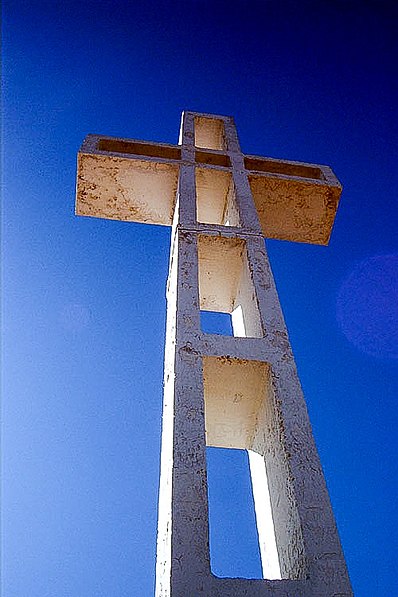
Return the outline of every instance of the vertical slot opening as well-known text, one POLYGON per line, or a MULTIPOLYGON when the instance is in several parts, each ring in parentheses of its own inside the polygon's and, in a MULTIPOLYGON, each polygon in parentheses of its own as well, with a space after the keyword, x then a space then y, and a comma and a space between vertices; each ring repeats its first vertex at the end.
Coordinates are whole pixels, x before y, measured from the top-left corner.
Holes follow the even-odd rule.
POLYGON ((194 118, 195 142, 195 146, 197 147, 218 150, 223 151, 226 149, 224 124, 224 120, 206 117, 198 116, 194 118))
MULTIPOLYGON (((265 449, 259 449, 258 435, 262 433, 265 427, 262 415, 264 405, 270 401, 270 371, 268 363, 219 357, 203 357, 203 371, 205 406, 206 445, 210 447, 223 448, 227 452, 231 449, 245 452, 247 472, 251 479, 250 492, 247 488, 242 498, 246 500, 245 519, 255 521, 254 529, 244 531, 249 534, 249 544, 253 542, 253 534, 257 535, 257 549, 260 556, 260 570, 252 551, 250 566, 257 570, 257 578, 280 579, 281 575, 271 503, 266 470, 267 453, 265 449), (255 449, 261 463, 252 460, 251 453, 255 449)), ((216 509, 213 504, 212 520, 209 529, 210 535, 216 538, 217 553, 213 553, 213 561, 217 561, 217 574, 220 574, 219 566, 226 558, 217 556, 218 550, 229 551, 228 535, 225 536, 221 545, 220 533, 215 530, 215 525, 235 524, 229 519, 227 499, 224 512, 215 518, 216 509)), ((242 477, 238 467, 235 475, 242 477)), ((233 461, 233 455, 229 455, 229 462, 233 461)), ((223 569, 222 575, 230 573, 223 569)), ((235 564, 239 569, 239 560, 235 564)), ((244 492, 241 486, 240 495, 244 492)))
POLYGON ((212 573, 219 577, 263 578, 256 522, 248 455, 246 450, 216 448, 208 447, 206 451, 209 509, 210 560, 212 573))
POLYGON ((224 170, 215 170, 211 168, 196 168, 196 214, 198 221, 207 224, 217 224, 223 226, 240 226, 238 209, 236 199, 235 186, 233 182, 231 173, 224 170))
POLYGON ((198 241, 199 283, 200 309, 206 311, 230 313, 233 332, 234 337, 246 337, 259 338, 264 336, 254 287, 248 263, 246 242, 242 239, 200 235, 198 241))
MULTIPOLYGON (((246 494, 246 501, 253 501, 263 579, 296 579, 305 577, 305 555, 299 518, 291 480, 289 461, 284 442, 284 433, 273 388, 270 364, 264 362, 218 357, 203 357, 203 374, 205 410, 206 446, 247 451, 252 488, 251 497, 246 494)), ((215 518, 217 510, 214 505, 210 533, 220 541, 220 533, 215 532, 215 525, 220 524, 219 515, 215 518)), ((228 550, 228 535, 221 549, 228 550)), ((228 515, 228 507, 226 502, 224 517, 228 515)))
POLYGON ((196 189, 197 211, 197 222, 227 226, 240 226, 239 216, 236 199, 235 187, 233 181, 231 172, 206 168, 196 168, 196 189))

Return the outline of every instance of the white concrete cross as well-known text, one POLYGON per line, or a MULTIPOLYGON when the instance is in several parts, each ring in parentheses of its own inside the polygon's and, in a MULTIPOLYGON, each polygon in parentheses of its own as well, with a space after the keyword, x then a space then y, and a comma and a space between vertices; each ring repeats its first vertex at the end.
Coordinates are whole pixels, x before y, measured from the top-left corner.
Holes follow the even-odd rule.
POLYGON ((78 155, 77 213, 81 215, 173 226, 168 285, 161 468, 155 596, 159 597, 234 596, 322 597, 352 595, 350 584, 288 337, 264 244, 264 237, 323 244, 329 240, 341 189, 332 171, 326 166, 242 155, 233 119, 229 117, 183 112, 178 146, 89 135, 78 155), (218 578, 211 573, 209 556, 206 445, 248 450, 264 579, 218 578), (233 337, 203 333, 200 324, 200 310, 231 313, 233 337))

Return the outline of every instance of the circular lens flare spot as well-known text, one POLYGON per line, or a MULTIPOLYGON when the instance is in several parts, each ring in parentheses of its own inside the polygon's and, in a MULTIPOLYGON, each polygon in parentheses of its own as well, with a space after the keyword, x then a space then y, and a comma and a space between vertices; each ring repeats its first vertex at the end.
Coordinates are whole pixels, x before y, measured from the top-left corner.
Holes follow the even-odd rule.
POLYGON ((337 297, 337 319, 343 333, 350 342, 362 351, 373 356, 385 358, 398 358, 398 255, 382 255, 373 257, 360 263, 348 276, 343 282, 337 297))

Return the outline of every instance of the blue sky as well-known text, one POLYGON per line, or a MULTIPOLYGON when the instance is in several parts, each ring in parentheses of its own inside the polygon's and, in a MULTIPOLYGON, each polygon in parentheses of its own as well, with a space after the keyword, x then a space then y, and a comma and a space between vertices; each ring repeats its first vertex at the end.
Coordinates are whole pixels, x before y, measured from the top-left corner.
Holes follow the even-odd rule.
MULTIPOLYGON (((267 245, 355 593, 361 597, 398 595, 396 582, 398 325, 397 92, 397 10, 383 1, 259 2, 151 2, 6 0, 3 6, 4 105, 3 158, 3 593, 5 597, 145 597, 153 594, 160 440, 166 280, 170 233, 167 228, 75 217, 74 210, 76 153, 87 132, 176 143, 182 109, 235 116, 243 152, 331 165, 344 188, 329 247, 268 241, 267 245)), ((252 547, 246 541, 247 569, 253 570, 252 547)), ((231 556, 225 566, 234 567, 234 545, 223 547, 231 556)), ((245 477, 245 464, 236 454, 239 476, 245 477)), ((220 496, 232 482, 219 480, 220 496)), ((222 507, 233 518, 231 503, 222 507)))

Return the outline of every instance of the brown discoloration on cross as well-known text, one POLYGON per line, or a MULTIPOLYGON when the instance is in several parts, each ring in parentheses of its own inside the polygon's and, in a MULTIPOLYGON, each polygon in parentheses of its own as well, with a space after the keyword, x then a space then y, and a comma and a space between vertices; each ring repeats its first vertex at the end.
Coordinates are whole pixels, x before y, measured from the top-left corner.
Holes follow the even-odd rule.
MULTIPOLYGON (((231 155, 236 156, 239 151, 229 151, 225 148, 215 149, 196 147, 186 157, 182 157, 182 146, 89 135, 85 140, 78 154, 77 214, 81 215, 170 226, 172 222, 181 164, 194 164, 199 171, 214 170, 228 174, 234 170, 231 155)), ((251 189, 263 237, 319 244, 328 243, 342 187, 329 167, 241 154, 245 173, 251 189)), ((207 142, 199 137, 196 142, 207 142)))

